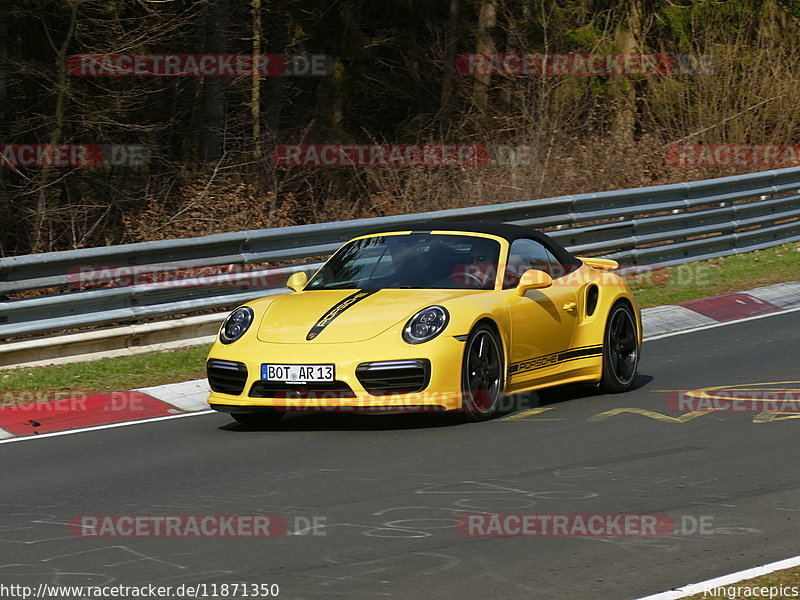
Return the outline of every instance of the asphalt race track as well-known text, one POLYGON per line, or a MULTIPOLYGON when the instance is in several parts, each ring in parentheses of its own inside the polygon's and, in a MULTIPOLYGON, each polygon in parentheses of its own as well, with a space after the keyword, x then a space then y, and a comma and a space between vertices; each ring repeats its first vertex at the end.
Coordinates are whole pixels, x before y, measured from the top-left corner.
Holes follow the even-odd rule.
POLYGON ((279 584, 281 599, 359 598, 626 600, 800 554, 800 471, 797 456, 800 420, 729 412, 680 415, 667 409, 665 390, 798 381, 800 311, 646 342, 637 389, 624 395, 593 396, 574 390, 549 391, 539 398, 540 411, 520 412, 488 423, 470 424, 431 415, 309 415, 289 418, 275 430, 242 428, 225 415, 213 414, 0 445, 2 488, 0 519, 0 579, 5 584, 128 585, 238 582, 279 584), (689 530, 658 537, 464 537, 452 527, 457 516, 480 511, 506 513, 666 513, 689 530), (82 515, 276 514, 286 518, 292 535, 268 538, 104 538, 71 536, 66 524, 73 516, 82 515), (706 533, 689 531, 704 518, 706 533), (302 525, 316 517, 318 527, 311 532, 302 525))

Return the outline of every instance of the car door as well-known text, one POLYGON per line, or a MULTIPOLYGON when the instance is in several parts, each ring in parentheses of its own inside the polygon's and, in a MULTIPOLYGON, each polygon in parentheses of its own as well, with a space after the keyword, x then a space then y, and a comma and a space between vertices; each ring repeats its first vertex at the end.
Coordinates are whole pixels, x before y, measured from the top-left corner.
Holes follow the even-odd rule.
POLYGON ((561 365, 559 354, 570 348, 577 320, 577 304, 574 286, 564 284, 564 270, 553 255, 540 242, 530 239, 516 239, 510 246, 504 283, 511 320, 511 336, 508 370, 509 374, 508 389, 517 389, 529 385, 531 381, 552 372, 561 365), (520 297, 515 290, 521 276, 528 269, 540 269, 554 277, 553 285, 546 288, 530 290, 520 297))

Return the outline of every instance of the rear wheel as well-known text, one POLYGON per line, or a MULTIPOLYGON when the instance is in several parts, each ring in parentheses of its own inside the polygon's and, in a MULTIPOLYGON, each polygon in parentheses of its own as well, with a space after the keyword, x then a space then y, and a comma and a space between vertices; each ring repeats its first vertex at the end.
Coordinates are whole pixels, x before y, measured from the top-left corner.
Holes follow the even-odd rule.
POLYGON ((504 387, 504 363, 501 345, 494 331, 485 325, 479 325, 470 334, 466 342, 462 370, 463 413, 469 420, 480 421, 489 419, 497 414, 504 387))
POLYGON ((630 389, 635 378, 639 358, 638 335, 635 317, 631 309, 627 304, 620 302, 613 306, 607 319, 604 337, 603 352, 603 374, 600 383, 601 391, 613 393, 623 392, 630 389))
POLYGON ((276 411, 259 411, 261 412, 238 413, 231 413, 231 417, 236 421, 241 424, 249 426, 265 426, 277 424, 283 418, 284 413, 276 411))

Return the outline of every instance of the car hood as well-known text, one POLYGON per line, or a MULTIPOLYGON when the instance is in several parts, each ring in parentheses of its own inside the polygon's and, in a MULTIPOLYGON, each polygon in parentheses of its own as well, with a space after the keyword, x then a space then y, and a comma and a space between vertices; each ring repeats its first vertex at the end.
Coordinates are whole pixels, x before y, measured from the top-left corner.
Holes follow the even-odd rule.
POLYGON ((278 296, 266 309, 260 323, 257 336, 260 341, 274 343, 341 343, 361 341, 375 337, 398 323, 403 323, 418 310, 433 304, 439 304, 453 298, 482 292, 475 290, 427 290, 405 289, 361 290, 318 290, 297 292, 278 296))

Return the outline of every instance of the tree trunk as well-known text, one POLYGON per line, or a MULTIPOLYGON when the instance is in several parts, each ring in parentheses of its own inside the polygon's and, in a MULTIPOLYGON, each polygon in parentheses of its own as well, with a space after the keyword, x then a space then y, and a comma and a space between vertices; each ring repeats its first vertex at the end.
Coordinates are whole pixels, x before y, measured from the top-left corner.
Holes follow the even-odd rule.
MULTIPOLYGON (((261 76, 253 76, 252 81, 250 105, 251 112, 253 157, 256 161, 262 157, 261 123, 260 89, 261 81, 261 76)), ((252 0, 252 51, 255 56, 261 54, 262 43, 261 24, 261 0, 252 0)))
POLYGON ((452 94, 455 63, 457 52, 458 30, 460 0, 449 0, 449 15, 446 33, 445 48, 445 64, 442 82, 440 101, 440 110, 444 113, 448 110, 452 94))
MULTIPOLYGON (((614 140, 626 146, 633 143, 636 121, 636 91, 633 81, 626 75, 612 75, 609 81, 609 96, 612 113, 610 130, 614 140)), ((618 47, 623 54, 629 54, 642 51, 640 43, 642 32, 642 0, 628 0, 624 8, 625 12, 622 16, 616 35, 618 47)))
MULTIPOLYGON (((7 76, 8 72, 5 58, 8 54, 8 31, 9 9, 8 3, 4 1, 0 1, 0 123, 5 127, 7 116, 7 76)), ((7 131, 2 131, 3 135, 7 134, 7 131)))
MULTIPOLYGON (((225 77, 217 76, 205 77, 203 84, 202 113, 200 131, 200 158, 205 161, 215 161, 222 157, 223 151, 225 120, 225 77)), ((217 0, 209 6, 206 22, 206 36, 207 44, 206 51, 211 54, 225 54, 227 50, 228 26, 228 17, 230 9, 230 0, 217 0)))
MULTIPOLYGON (((70 20, 67 32, 61 45, 58 49, 54 63, 58 69, 57 77, 54 85, 56 93, 52 128, 50 133, 48 142, 52 145, 59 144, 62 140, 63 130, 65 119, 65 107, 68 83, 67 76, 67 52, 76 28, 78 8, 78 3, 71 4, 70 20)), ((52 167, 46 166, 41 168, 39 175, 33 237, 31 245, 33 252, 42 252, 52 250, 50 243, 52 236, 46 241, 46 223, 49 215, 48 194, 54 191, 50 188, 50 176, 52 167)))
MULTIPOLYGON (((478 35, 476 52, 483 54, 492 54, 496 52, 491 30, 495 27, 496 21, 496 0, 481 0, 478 24, 478 35)), ((477 109, 484 115, 488 109, 488 90, 492 76, 488 74, 477 74, 475 78, 473 89, 473 101, 477 109)))
MULTIPOLYGON (((289 19, 284 1, 279 0, 270 0, 269 5, 267 32, 267 41, 270 54, 283 54, 286 50, 289 40, 289 19)), ((265 100, 266 118, 266 124, 273 140, 281 128, 283 111, 284 77, 270 77, 266 83, 267 89, 267 96, 265 100)))
MULTIPOLYGON (((0 2, 0 135, 4 138, 8 135, 7 76, 8 72, 5 60, 8 54, 9 47, 8 38, 8 27, 9 11, 7 2, 0 2)), ((10 204, 8 195, 0 190, 0 257, 5 255, 4 241, 10 226, 10 204)), ((3 169, 0 173, 0 182, 6 177, 3 169)))

